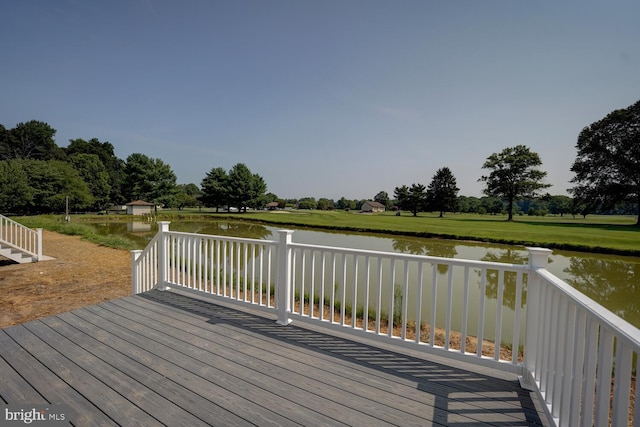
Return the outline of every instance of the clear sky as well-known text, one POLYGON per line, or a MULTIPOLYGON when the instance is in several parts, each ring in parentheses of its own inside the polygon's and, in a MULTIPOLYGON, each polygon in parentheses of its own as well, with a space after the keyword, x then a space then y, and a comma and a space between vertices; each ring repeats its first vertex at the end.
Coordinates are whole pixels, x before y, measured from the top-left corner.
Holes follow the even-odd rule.
POLYGON ((199 183, 214 166, 228 169, 240 161, 264 178, 270 191, 281 197, 372 198, 379 190, 392 194, 396 186, 430 182, 436 170, 447 165, 453 172, 463 195, 481 196, 482 184, 477 182, 487 155, 523 143, 541 155, 551 194, 566 194, 576 153, 575 144, 580 130, 615 109, 627 107, 640 99, 640 0, 497 1, 363 0, 108 0, 3 0, 0 4, 0 123, 8 128, 35 118, 57 128, 56 143, 64 147, 75 137, 111 142, 119 159, 136 152, 168 162, 181 183, 199 183))

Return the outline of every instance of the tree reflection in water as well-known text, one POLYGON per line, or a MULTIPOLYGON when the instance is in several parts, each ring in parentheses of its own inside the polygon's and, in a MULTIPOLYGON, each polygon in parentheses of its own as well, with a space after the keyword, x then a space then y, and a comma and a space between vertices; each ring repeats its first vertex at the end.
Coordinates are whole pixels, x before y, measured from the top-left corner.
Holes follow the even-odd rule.
POLYGON ((229 236, 242 238, 263 239, 272 238, 272 233, 264 226, 259 224, 227 221, 210 221, 208 222, 176 222, 171 224, 171 231, 184 231, 192 233, 212 235, 229 236))
POLYGON ((598 302, 619 316, 636 325, 640 325, 640 262, 631 262, 624 260, 608 259, 604 257, 593 258, 579 257, 571 257, 569 266, 562 271, 572 276, 565 281, 590 298, 598 302))
MULTIPOLYGON (((453 258, 458 254, 455 242, 451 242, 433 239, 402 239, 394 238, 392 244, 394 250, 404 253, 408 253, 416 255, 425 255, 437 257, 453 258)), ((446 274, 448 271, 448 265, 444 264, 438 264, 437 269, 440 274, 446 274)))
MULTIPOLYGON (((506 249, 497 253, 493 251, 488 251, 486 255, 481 259, 482 261, 515 264, 526 264, 528 261, 528 254, 523 254, 521 250, 506 249)), ((504 283, 503 304, 512 309, 515 309, 515 305, 517 293, 517 274, 513 272, 505 272, 504 283)), ((485 293, 486 297, 493 299, 498 299, 499 275, 497 270, 487 270, 486 289, 485 293)), ((527 277, 526 273, 523 277, 521 308, 525 306, 526 300, 527 277)), ((478 271, 478 275, 481 276, 482 272, 478 271)))

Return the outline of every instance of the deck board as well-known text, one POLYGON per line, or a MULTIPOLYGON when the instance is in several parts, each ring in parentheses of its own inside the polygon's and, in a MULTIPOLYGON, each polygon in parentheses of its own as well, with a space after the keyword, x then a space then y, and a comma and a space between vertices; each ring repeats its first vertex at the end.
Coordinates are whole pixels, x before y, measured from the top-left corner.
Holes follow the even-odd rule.
POLYGON ((515 378, 508 380, 421 357, 293 324, 286 327, 278 326, 267 316, 169 292, 152 292, 103 303, 0 330, 0 398, 8 404, 66 404, 69 408, 71 421, 76 425, 278 425, 398 425, 509 426, 544 425, 528 392, 521 390, 515 378))

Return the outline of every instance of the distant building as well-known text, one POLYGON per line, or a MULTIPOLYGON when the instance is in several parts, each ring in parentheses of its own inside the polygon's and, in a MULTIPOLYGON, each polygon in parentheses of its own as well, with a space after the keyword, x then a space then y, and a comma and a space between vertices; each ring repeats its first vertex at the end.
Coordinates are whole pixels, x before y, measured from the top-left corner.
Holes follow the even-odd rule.
POLYGON ((267 204, 266 207, 269 210, 277 210, 279 207, 279 203, 277 202, 271 202, 267 204))
POLYGON ((374 201, 366 201, 362 206, 361 208, 361 212, 385 212, 385 206, 382 204, 378 202, 374 201))
POLYGON ((127 214, 130 215, 148 215, 152 214, 152 212, 155 206, 153 203, 146 202, 141 200, 137 200, 126 204, 127 214))

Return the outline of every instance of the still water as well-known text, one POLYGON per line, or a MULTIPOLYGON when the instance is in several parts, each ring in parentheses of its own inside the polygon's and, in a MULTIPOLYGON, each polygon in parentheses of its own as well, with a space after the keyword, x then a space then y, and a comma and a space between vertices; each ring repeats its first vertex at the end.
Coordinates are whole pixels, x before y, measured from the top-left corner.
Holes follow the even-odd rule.
MULTIPOLYGON (((640 257, 631 257, 563 251, 555 251, 550 258, 548 270, 574 287, 635 326, 640 328, 640 257)), ((315 231, 296 228, 293 238, 293 242, 321 245, 454 258, 522 264, 527 262, 527 252, 523 247, 457 241, 394 236, 370 235, 315 231)), ((260 239, 278 240, 277 228, 251 223, 228 221, 209 221, 205 222, 173 222, 170 226, 171 231, 176 231, 260 239)), ((157 223, 119 223, 109 222, 92 224, 98 232, 105 235, 124 235, 135 241, 141 250, 157 232, 157 223)))

